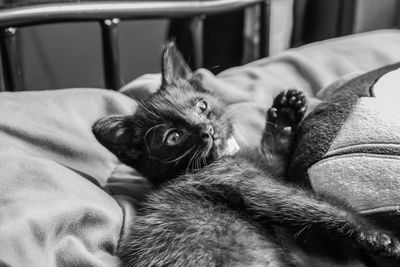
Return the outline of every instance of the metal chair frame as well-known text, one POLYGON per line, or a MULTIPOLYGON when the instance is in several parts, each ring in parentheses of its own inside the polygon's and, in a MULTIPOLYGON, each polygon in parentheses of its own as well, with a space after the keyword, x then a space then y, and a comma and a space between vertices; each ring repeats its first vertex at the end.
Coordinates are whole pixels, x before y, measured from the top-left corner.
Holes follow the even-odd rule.
POLYGON ((260 46, 259 57, 266 57, 269 53, 270 0, 193 0, 189 1, 131 1, 127 2, 121 1, 100 1, 92 2, 39 4, 33 5, 0 9, 0 49, 3 71, 2 79, 6 90, 11 91, 23 90, 22 70, 17 45, 17 32, 20 27, 63 22, 99 21, 101 28, 103 49, 104 75, 106 88, 117 90, 121 87, 120 78, 120 63, 118 45, 118 26, 121 20, 190 18, 194 26, 192 27, 193 43, 197 67, 201 67, 203 59, 203 51, 202 47, 203 39, 203 19, 208 15, 232 11, 258 5, 260 9, 260 46))

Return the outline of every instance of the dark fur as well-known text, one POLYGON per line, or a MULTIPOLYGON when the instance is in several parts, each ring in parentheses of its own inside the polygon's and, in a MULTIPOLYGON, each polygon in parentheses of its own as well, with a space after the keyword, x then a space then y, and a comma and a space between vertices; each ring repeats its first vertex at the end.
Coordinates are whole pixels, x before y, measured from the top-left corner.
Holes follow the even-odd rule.
POLYGON ((260 149, 242 150, 233 157, 218 158, 225 145, 224 141, 232 135, 232 127, 224 106, 217 98, 195 85, 190 79, 190 72, 173 46, 169 45, 163 54, 163 86, 149 101, 140 105, 134 115, 109 117, 101 120, 95 124, 93 130, 99 141, 113 152, 124 162, 137 169, 159 187, 150 193, 140 208, 127 238, 122 241, 119 253, 123 266, 285 266, 296 265, 291 253, 282 243, 282 234, 288 230, 317 232, 337 239, 348 240, 356 246, 389 256, 399 256, 400 246, 397 240, 379 231, 345 205, 331 199, 318 196, 308 191, 283 183, 293 132, 305 111, 304 97, 296 91, 290 91, 278 96, 268 114, 268 120, 260 149), (170 127, 188 130, 187 140, 178 147, 166 147, 158 141, 170 127), (209 113, 198 116, 193 108, 195 99, 206 99, 210 106, 209 113), (214 128, 215 136, 204 141, 204 128, 208 124, 214 128), (160 124, 167 124, 156 130, 148 130, 160 124), (193 145, 198 152, 187 152, 193 145))

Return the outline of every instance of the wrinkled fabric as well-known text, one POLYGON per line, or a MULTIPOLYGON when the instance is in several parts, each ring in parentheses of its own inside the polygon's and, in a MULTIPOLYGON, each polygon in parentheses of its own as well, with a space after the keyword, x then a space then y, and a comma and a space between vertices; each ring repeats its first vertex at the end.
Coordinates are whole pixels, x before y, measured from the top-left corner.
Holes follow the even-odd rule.
POLYGON ((114 254, 117 249, 121 230, 123 226, 123 211, 115 200, 100 187, 106 183, 117 162, 116 158, 112 155, 96 141, 91 131, 91 125, 98 119, 106 115, 117 113, 132 113, 136 103, 128 98, 117 93, 98 89, 70 89, 47 92, 34 92, 0 93, 0 253, 0 265, 25 267, 62 266, 118 266, 118 261, 114 254))

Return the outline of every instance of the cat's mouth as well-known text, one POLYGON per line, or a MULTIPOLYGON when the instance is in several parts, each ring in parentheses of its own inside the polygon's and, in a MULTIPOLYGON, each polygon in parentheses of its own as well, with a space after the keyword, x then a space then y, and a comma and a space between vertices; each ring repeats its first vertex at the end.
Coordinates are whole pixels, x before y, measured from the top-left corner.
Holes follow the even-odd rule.
POLYGON ((236 154, 239 149, 239 147, 234 137, 232 136, 231 138, 225 139, 218 137, 219 138, 214 138, 213 141, 209 142, 206 151, 207 158, 210 160, 216 160, 224 156, 231 156, 235 154, 236 154))

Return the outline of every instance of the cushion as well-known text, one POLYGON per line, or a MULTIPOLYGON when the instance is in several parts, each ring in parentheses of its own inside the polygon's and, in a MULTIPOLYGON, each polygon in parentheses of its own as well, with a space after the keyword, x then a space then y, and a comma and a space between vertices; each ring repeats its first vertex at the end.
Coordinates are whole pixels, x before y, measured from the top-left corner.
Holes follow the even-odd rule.
POLYGON ((317 107, 305 120, 301 128, 290 168, 290 175, 292 180, 299 181, 309 185, 317 192, 334 196, 345 200, 361 212, 370 216, 387 228, 394 231, 398 231, 400 196, 400 181, 398 177, 400 170, 400 109, 398 103, 400 92, 399 84, 400 80, 400 63, 396 63, 365 74, 355 78, 327 94, 324 103, 317 107))

